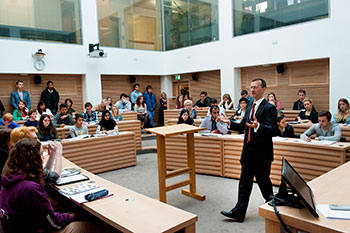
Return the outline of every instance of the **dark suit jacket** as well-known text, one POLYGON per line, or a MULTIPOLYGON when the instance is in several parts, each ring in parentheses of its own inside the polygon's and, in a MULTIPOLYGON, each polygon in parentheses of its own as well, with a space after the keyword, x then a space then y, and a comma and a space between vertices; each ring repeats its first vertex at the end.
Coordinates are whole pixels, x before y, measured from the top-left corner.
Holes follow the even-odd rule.
POLYGON ((252 105, 248 107, 245 113, 244 117, 240 123, 236 123, 233 121, 230 122, 230 130, 240 131, 245 130, 244 144, 241 157, 241 163, 248 163, 252 162, 256 163, 265 162, 273 162, 273 146, 272 137, 276 135, 277 121, 277 114, 276 107, 268 102, 264 99, 259 106, 256 112, 255 116, 260 124, 258 131, 255 133, 253 127, 251 130, 250 142, 247 143, 249 128, 246 124, 249 120, 250 116, 249 115, 252 109, 252 105))

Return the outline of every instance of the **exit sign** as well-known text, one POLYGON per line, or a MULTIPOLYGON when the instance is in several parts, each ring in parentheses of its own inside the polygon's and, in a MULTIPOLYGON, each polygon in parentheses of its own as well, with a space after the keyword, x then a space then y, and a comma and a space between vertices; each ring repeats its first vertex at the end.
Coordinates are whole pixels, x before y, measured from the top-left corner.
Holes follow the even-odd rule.
POLYGON ((177 81, 181 79, 181 76, 179 75, 175 75, 175 80, 177 81))

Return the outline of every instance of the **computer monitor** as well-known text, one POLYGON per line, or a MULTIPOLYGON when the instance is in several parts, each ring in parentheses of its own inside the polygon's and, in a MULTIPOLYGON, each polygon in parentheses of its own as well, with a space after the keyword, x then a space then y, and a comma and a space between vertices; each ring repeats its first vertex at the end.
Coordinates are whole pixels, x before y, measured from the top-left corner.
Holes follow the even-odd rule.
POLYGON ((295 170, 285 158, 283 158, 282 165, 282 181, 284 181, 292 190, 292 191, 296 193, 303 203, 315 217, 319 217, 319 215, 317 214, 314 202, 312 190, 311 189, 303 179, 295 170))

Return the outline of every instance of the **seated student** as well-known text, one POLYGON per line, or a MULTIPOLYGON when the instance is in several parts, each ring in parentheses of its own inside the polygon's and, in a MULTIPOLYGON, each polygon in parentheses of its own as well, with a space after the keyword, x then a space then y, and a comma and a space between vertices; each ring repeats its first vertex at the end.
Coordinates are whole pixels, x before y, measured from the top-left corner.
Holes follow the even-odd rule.
POLYGON ((58 134, 56 128, 51 121, 49 115, 43 114, 40 119, 39 122, 38 128, 38 132, 37 136, 40 141, 46 141, 58 139, 58 134))
MULTIPOLYGON (((247 107, 254 102, 254 98, 253 98, 249 95, 247 90, 242 90, 240 94, 241 96, 241 98, 246 98, 248 102, 248 103, 247 107)), ((238 103, 237 108, 238 110, 240 107, 240 103, 238 103)))
POLYGON ((300 136, 296 135, 295 135, 293 126, 287 124, 287 120, 285 116, 286 115, 281 114, 279 116, 278 114, 277 121, 278 129, 276 133, 276 136, 292 138, 297 138, 300 136))
POLYGON ((274 92, 272 92, 268 94, 266 100, 271 103, 275 103, 272 105, 275 105, 277 110, 281 110, 281 105, 279 99, 278 101, 274 92))
POLYGON ((212 106, 210 104, 210 99, 207 95, 207 92, 203 91, 200 94, 200 98, 195 104, 194 106, 196 110, 198 107, 199 109, 208 107, 212 106))
POLYGON ((11 129, 13 129, 17 127, 19 127, 21 126, 17 124, 13 121, 13 117, 12 114, 8 113, 7 113, 3 116, 4 117, 0 119, 0 125, 5 126, 11 129))
POLYGON ((92 110, 92 104, 90 102, 86 102, 84 106, 86 111, 80 115, 84 116, 83 117, 84 122, 85 122, 89 124, 95 124, 99 122, 99 120, 97 112, 92 110))
POLYGON ((185 99, 184 105, 184 109, 188 110, 189 112, 189 117, 193 119, 196 119, 197 118, 197 114, 195 109, 192 106, 193 104, 191 100, 187 99, 186 101, 185 99))
POLYGON ((182 109, 179 115, 178 121, 177 124, 180 124, 184 123, 190 125, 195 125, 195 123, 193 119, 189 116, 190 114, 188 110, 186 109, 182 109))
POLYGON ((141 95, 137 97, 136 102, 134 106, 134 110, 137 114, 137 119, 144 123, 143 124, 142 128, 149 128, 150 126, 150 121, 149 116, 147 112, 147 106, 145 102, 144 101, 144 97, 141 95))
POLYGON ((332 122, 334 122, 342 124, 350 124, 350 112, 349 103, 347 99, 344 98, 340 98, 338 102, 338 110, 336 115, 333 115, 332 120, 332 122))
MULTIPOLYGON (((224 116, 225 114, 225 109, 217 105, 217 100, 215 98, 211 98, 210 101, 210 105, 213 106, 214 106, 214 105, 218 107, 219 109, 220 116, 224 116)), ((208 109, 207 116, 211 115, 210 109, 208 109)))
POLYGON ((75 111, 72 107, 73 103, 72 99, 68 98, 66 98, 64 103, 67 105, 67 113, 68 113, 72 115, 74 117, 76 113, 75 112, 75 111))
POLYGON ((38 125, 38 121, 36 120, 37 116, 37 114, 36 110, 32 109, 33 110, 30 110, 28 114, 29 118, 24 124, 24 126, 32 126, 37 127, 38 125))
POLYGON ((224 109, 227 110, 232 109, 233 105, 233 102, 229 94, 225 93, 227 94, 224 94, 222 100, 218 105, 224 109))
POLYGON ((311 140, 311 135, 316 134, 316 136, 315 140, 341 141, 340 140, 341 136, 341 130, 340 126, 336 123, 335 122, 331 122, 331 113, 327 111, 323 111, 318 114, 318 121, 319 123, 312 126, 306 131, 301 135, 301 139, 306 140, 304 141, 310 142, 311 140))
POLYGON ((26 102, 24 100, 20 100, 18 104, 18 108, 13 111, 13 117, 14 121, 24 120, 28 118, 27 117, 29 110, 28 110, 26 102))
POLYGON ((3 104, 1 100, 0 101, 0 118, 2 118, 5 112, 5 109, 3 104))
POLYGON ((305 110, 300 111, 300 112, 296 120, 297 120, 300 122, 306 121, 307 122, 317 123, 318 121, 318 113, 315 109, 312 104, 312 100, 309 98, 305 98, 303 102, 304 104, 305 110))
POLYGON ((108 110, 104 110, 102 113, 102 118, 98 125, 96 132, 96 134, 106 134, 110 133, 115 134, 119 134, 118 128, 116 122, 110 117, 110 113, 108 110))
POLYGON ((94 105, 93 111, 95 111, 99 113, 97 114, 102 114, 102 112, 108 108, 108 103, 107 99, 103 99, 100 104, 99 104, 95 106, 94 105))
POLYGON ((55 127, 59 127, 63 128, 64 127, 67 125, 74 125, 75 123, 75 122, 71 114, 68 114, 67 111, 68 109, 66 104, 61 104, 59 108, 60 110, 60 112, 55 115, 54 118, 53 123, 55 127))
POLYGON ((214 105, 210 107, 210 111, 211 115, 205 117, 205 118, 200 125, 200 127, 208 128, 206 129, 208 130, 200 131, 200 133, 208 133, 227 134, 231 132, 228 129, 228 125, 220 120, 219 107, 216 105, 214 105))
POLYGON ((182 109, 184 106, 184 100, 182 95, 179 95, 176 99, 176 109, 182 109))
POLYGON ((120 96, 120 100, 116 102, 116 104, 115 105, 120 109, 118 110, 122 113, 129 112, 131 111, 131 103, 132 102, 128 101, 128 96, 124 93, 123 92, 120 96))
POLYGON ((45 183, 43 177, 43 161, 41 144, 37 140, 29 139, 22 139, 15 145, 11 151, 5 168, 3 172, 2 182, 3 188, 0 193, 0 207, 3 216, 1 220, 3 231, 8 232, 77 232, 78 229, 87 232, 93 229, 85 222, 79 222, 71 223, 76 220, 76 214, 66 214, 55 212, 49 200, 44 189, 45 183))
POLYGON ((45 102, 41 101, 40 100, 37 106, 37 119, 35 120, 39 120, 42 114, 46 114, 50 116, 51 117, 53 117, 53 115, 50 109, 46 108, 45 102))
MULTIPOLYGON (((8 153, 10 149, 10 139, 11 129, 8 128, 4 126, 0 126, 0 178, 1 178, 1 174, 6 162, 8 158, 8 153)), ((0 190, 1 188, 1 180, 0 181, 0 190)))
MULTIPOLYGON (((60 176, 62 168, 62 144, 58 142, 51 142, 48 146, 49 158, 46 163, 44 167, 44 178, 46 182, 55 183, 60 176)), ((34 127, 21 127, 13 130, 12 131, 10 137, 11 146, 13 146, 19 141, 25 138, 33 139, 37 140, 38 138, 37 139, 38 130, 34 127)))
POLYGON ((111 111, 112 109, 113 103, 112 105, 113 101, 111 97, 108 97, 106 98, 107 102, 107 110, 111 111))
POLYGON ((88 128, 84 125, 83 124, 83 117, 79 114, 77 114, 75 118, 76 123, 75 124, 74 126, 70 128, 70 134, 71 138, 74 138, 78 136, 88 134, 88 128))
POLYGON ((298 100, 294 102, 293 106, 293 110, 300 110, 305 109, 303 102, 306 96, 306 91, 302 89, 299 89, 297 93, 299 98, 298 100))
POLYGON ((114 105, 113 107, 112 105, 112 109, 111 111, 113 119, 117 122, 120 121, 122 121, 122 116, 119 112, 119 108, 118 107, 114 105))
POLYGON ((236 121, 238 124, 241 121, 245 114, 246 108, 247 110, 248 102, 249 102, 246 98, 242 97, 241 99, 240 97, 239 103, 240 107, 235 113, 232 117, 231 115, 231 120, 236 121))

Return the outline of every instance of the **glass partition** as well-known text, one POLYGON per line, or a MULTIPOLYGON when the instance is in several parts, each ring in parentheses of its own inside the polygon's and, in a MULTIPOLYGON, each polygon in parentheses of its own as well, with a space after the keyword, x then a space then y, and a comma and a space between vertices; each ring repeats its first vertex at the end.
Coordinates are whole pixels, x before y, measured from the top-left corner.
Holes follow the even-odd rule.
POLYGON ((270 29, 307 21, 328 17, 328 0, 233 0, 234 36, 257 32, 270 29))
POLYGON ((23 0, 19 1, 9 0, 0 0, 0 38, 16 38, 30 40, 53 41, 67 43, 82 44, 81 34, 80 7, 79 0, 49 0, 23 0))
POLYGON ((218 30, 218 11, 217 0, 164 0, 163 6, 165 38, 165 49, 169 50, 218 40, 219 39, 218 30))
POLYGON ((161 0, 98 0, 99 33, 100 41, 100 45, 105 46, 149 50, 162 50, 162 36, 161 13, 161 0))

